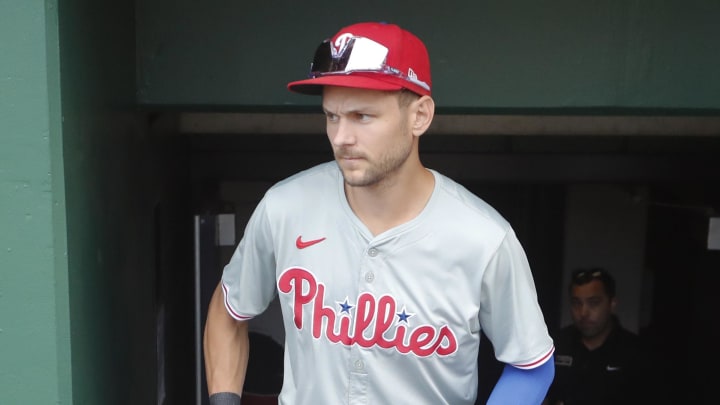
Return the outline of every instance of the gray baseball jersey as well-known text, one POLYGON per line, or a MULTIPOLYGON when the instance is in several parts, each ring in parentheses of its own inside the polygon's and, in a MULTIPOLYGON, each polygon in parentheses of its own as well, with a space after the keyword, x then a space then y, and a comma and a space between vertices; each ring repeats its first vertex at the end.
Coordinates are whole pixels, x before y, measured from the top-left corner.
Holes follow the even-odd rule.
POLYGON ((280 404, 473 404, 477 394, 477 359, 481 328, 492 341, 497 359, 525 369, 543 364, 551 355, 554 347, 538 304, 534 283, 526 256, 509 224, 494 209, 460 185, 433 170, 436 185, 427 206, 414 220, 374 236, 354 214, 345 199, 342 176, 335 162, 328 162, 297 174, 272 186, 258 205, 233 256, 225 268, 222 279, 226 308, 235 319, 247 320, 261 313, 278 294, 281 302, 286 339, 284 384, 280 396, 280 404))

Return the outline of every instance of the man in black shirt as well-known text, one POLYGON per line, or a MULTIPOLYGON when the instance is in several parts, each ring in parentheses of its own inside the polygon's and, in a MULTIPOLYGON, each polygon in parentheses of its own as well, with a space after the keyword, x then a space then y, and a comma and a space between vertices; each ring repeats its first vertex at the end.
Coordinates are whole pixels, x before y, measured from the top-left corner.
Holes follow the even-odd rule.
POLYGON ((642 380, 644 376, 641 368, 645 366, 644 350, 637 335, 622 327, 615 313, 616 300, 615 293, 615 282, 612 276, 602 268, 577 269, 572 273, 569 289, 571 305, 572 324, 563 328, 553 336, 556 348, 555 355, 556 374, 545 403, 552 405, 595 405, 640 404, 643 390, 642 380))

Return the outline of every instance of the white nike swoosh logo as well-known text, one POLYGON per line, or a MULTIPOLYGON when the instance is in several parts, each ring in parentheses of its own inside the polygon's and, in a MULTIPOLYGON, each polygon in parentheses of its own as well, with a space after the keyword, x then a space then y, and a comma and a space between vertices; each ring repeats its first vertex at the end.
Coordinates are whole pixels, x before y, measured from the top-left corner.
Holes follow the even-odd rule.
POLYGON ((618 366, 618 367, 608 365, 606 368, 607 371, 617 371, 621 369, 622 368, 618 366))

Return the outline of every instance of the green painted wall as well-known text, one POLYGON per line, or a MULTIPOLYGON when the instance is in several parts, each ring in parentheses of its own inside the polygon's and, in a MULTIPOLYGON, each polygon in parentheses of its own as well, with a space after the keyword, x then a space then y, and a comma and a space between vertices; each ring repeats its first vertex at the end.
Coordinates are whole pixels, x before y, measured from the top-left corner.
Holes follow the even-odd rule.
MULTIPOLYGON (((191 224, 178 190, 185 176, 176 160, 184 153, 182 146, 148 135, 148 117, 136 110, 135 15, 134 2, 86 0, 72 1, 5 0, 0 4, 0 233, 0 405, 49 404, 148 404, 157 402, 156 332, 158 233, 171 234, 179 217, 191 224)), ((171 237, 162 241, 162 267, 165 272, 177 271, 180 281, 190 277, 191 259, 182 253, 176 255, 182 263, 170 257, 170 251, 190 251, 171 237)), ((184 358, 166 360, 186 373, 192 364, 191 343, 166 342, 184 358)))
POLYGON ((0 404, 70 404, 71 390, 69 322, 63 163, 59 105, 60 106, 57 21, 55 17, 56 1, 3 1, 0 19, 0 278, 0 404))
POLYGON ((159 191, 153 144, 147 132, 146 118, 137 112, 135 104, 135 2, 104 0, 81 0, 62 3, 58 14, 60 38, 63 133, 67 218, 68 270, 72 343, 73 404, 148 404, 156 402, 155 273, 155 251, 154 211, 159 191))
POLYGON ((57 24, 55 16, 56 1, 3 1, 0 17, 0 285, 0 404, 70 404, 71 388, 67 268, 63 182, 62 137, 60 132, 58 42, 57 24))
POLYGON ((322 0, 281 0, 250 2, 219 0, 200 2, 189 0, 151 0, 138 3, 139 102, 146 105, 270 109, 314 105, 318 101, 285 91, 286 82, 305 77, 316 44, 345 25, 362 20, 379 20, 400 23, 426 40, 431 56, 435 98, 440 109, 498 110, 547 109, 720 109, 720 29, 720 3, 716 0, 588 0, 516 0, 451 0, 447 1, 421 0, 342 2, 322 0))

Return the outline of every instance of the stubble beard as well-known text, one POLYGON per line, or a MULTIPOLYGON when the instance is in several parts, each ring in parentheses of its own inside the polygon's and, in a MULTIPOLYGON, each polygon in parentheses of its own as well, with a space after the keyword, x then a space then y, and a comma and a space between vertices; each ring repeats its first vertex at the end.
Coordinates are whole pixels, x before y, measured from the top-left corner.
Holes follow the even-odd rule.
MULTIPOLYGON (((362 156, 365 167, 359 170, 344 169, 338 161, 345 183, 349 186, 354 187, 368 187, 377 186, 392 181, 393 175, 407 162, 412 150, 411 144, 402 143, 382 154, 377 159, 373 159, 366 156, 362 156)), ((337 155, 343 156, 342 151, 338 151, 337 155)))
POLYGON ((600 335, 606 331, 610 326, 609 321, 600 323, 598 322, 585 322, 577 326, 583 336, 586 338, 593 338, 600 335))

